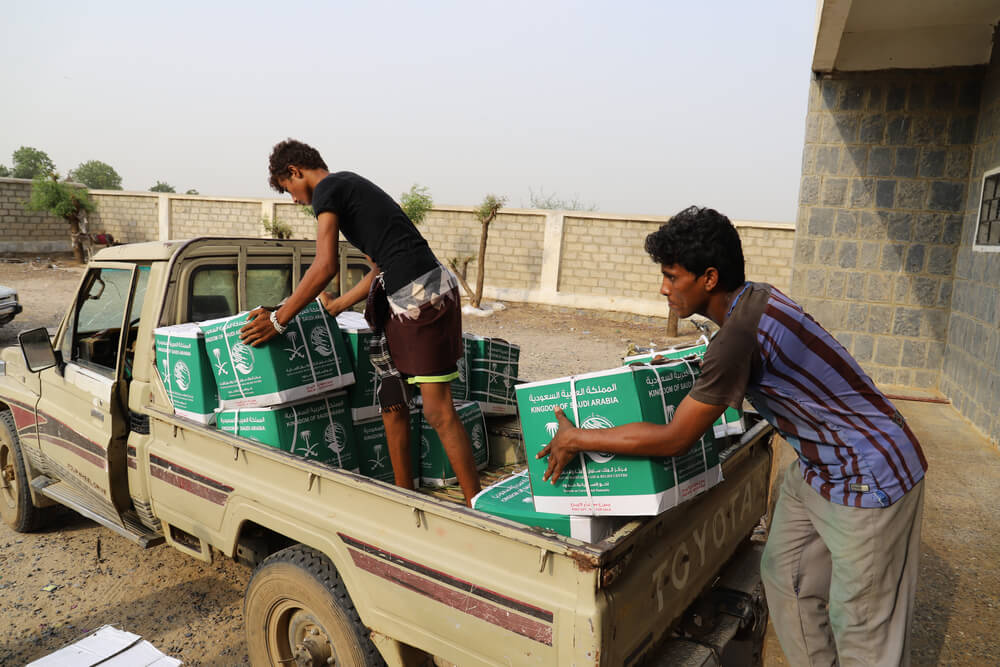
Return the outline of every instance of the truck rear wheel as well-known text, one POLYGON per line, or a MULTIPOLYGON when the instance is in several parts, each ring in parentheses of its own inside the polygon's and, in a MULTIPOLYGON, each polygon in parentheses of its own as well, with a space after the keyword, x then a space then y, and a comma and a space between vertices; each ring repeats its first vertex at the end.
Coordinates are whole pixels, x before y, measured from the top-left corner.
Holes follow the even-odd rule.
POLYGON ((0 413, 0 517, 17 532, 30 532, 39 526, 42 514, 41 508, 36 507, 32 502, 24 461, 15 423, 11 411, 5 410, 0 413))
POLYGON ((371 640, 335 567, 325 555, 308 547, 296 545, 273 554, 263 561, 249 581, 244 607, 244 613, 250 661, 255 665, 293 664, 304 666, 310 665, 385 666, 384 662, 371 640))

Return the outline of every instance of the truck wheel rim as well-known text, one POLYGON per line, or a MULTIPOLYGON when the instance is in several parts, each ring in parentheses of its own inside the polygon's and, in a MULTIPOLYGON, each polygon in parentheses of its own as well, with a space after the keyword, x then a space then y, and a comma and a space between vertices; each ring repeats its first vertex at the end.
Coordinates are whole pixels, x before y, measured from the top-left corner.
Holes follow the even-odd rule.
POLYGON ((284 664, 293 664, 300 667, 313 667, 338 664, 333 644, 327 631, 311 612, 302 608, 296 600, 283 600, 275 606, 269 620, 267 631, 272 657, 284 664))
POLYGON ((0 444, 0 496, 2 496, 3 503, 10 509, 16 508, 18 491, 16 474, 12 450, 5 444, 0 444))

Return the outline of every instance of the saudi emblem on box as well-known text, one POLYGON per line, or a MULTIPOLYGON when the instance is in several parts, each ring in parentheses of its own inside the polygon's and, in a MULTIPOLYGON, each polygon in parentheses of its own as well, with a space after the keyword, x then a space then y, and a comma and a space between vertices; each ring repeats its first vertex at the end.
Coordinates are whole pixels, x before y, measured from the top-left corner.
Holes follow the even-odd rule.
POLYGON ((721 481, 721 470, 712 432, 707 432, 684 455, 664 458, 641 457, 585 452, 567 466, 556 485, 542 480, 548 461, 535 458, 557 431, 558 423, 553 414, 555 407, 562 407, 570 421, 584 428, 609 428, 639 421, 666 424, 672 419, 676 407, 691 388, 697 375, 697 366, 691 362, 679 361, 660 365, 633 366, 520 385, 516 391, 535 508, 541 512, 577 515, 656 515, 704 491, 721 481))
POLYGON ((288 326, 286 332, 255 348, 240 342, 239 331, 246 323, 247 313, 211 321, 200 323, 223 408, 264 407, 312 397, 354 383, 352 364, 337 323, 316 300, 304 308, 288 326))
POLYGON ((577 516, 543 513, 535 510, 527 470, 484 489, 472 499, 472 508, 493 515, 531 526, 552 530, 559 534, 592 543, 601 541, 614 532, 620 521, 610 517, 577 516))
MULTIPOLYGON (((382 416, 354 423, 355 440, 361 474, 392 484, 395 478, 390 458, 382 416)), ((412 410, 411 415, 410 446, 412 458, 411 462, 414 486, 419 486, 421 472, 420 463, 420 441, 421 415, 419 410, 412 410)))
POLYGON ((452 382, 452 395, 457 400, 470 400, 479 402, 484 414, 495 415, 506 415, 516 413, 514 387, 518 382, 517 378, 519 367, 519 346, 498 338, 484 337, 466 333, 463 336, 464 357, 458 361, 459 378, 452 382))
POLYGON ((380 415, 380 407, 377 396, 378 386, 378 378, 374 367, 371 363, 368 352, 368 345, 373 332, 362 314, 351 311, 345 311, 337 316, 337 323, 346 340, 346 348, 352 364, 355 383, 346 388, 351 407, 352 417, 356 422, 380 415))
POLYGON ((176 414, 204 424, 213 423, 215 416, 215 411, 219 404, 219 396, 206 349, 203 334, 194 322, 158 328, 154 329, 156 366, 176 414))
MULTIPOLYGON (((439 436, 426 420, 422 420, 420 435, 421 450, 420 465, 422 485, 438 487, 457 483, 457 479, 439 436)), ((485 469, 489 460, 488 444, 484 418, 480 406, 473 401, 463 403, 456 403, 455 407, 460 420, 469 436, 472 447, 474 460, 477 470, 485 469)))
MULTIPOLYGON (((699 340, 693 344, 672 347, 664 350, 629 356, 623 358, 623 364, 628 365, 634 363, 649 363, 658 355, 666 359, 680 359, 693 355, 700 359, 705 355, 709 341, 707 337, 701 336, 699 340)), ((715 438, 720 438, 730 435, 740 435, 746 431, 746 422, 742 408, 727 407, 725 411, 713 425, 715 438)))
POLYGON ((225 409, 218 411, 217 426, 219 430, 252 439, 310 460, 324 462, 347 470, 358 471, 358 466, 353 429, 345 394, 338 392, 319 397, 282 405, 260 408, 225 409))

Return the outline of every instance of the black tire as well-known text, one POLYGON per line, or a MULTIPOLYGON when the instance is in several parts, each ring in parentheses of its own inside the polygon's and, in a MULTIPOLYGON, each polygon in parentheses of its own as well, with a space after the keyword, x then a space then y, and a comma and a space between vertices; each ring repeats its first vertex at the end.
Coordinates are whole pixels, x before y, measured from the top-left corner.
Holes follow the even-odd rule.
POLYGON ((382 667, 386 664, 370 639, 370 632, 362 622, 336 569, 327 557, 314 549, 301 545, 295 545, 271 555, 256 569, 248 585, 244 606, 244 615, 249 656, 253 665, 295 664, 302 665, 323 665, 330 664, 365 667, 382 667))
POLYGON ((30 532, 40 527, 43 511, 34 505, 31 498, 28 479, 16 426, 10 410, 3 410, 0 414, 0 517, 17 532, 30 532))

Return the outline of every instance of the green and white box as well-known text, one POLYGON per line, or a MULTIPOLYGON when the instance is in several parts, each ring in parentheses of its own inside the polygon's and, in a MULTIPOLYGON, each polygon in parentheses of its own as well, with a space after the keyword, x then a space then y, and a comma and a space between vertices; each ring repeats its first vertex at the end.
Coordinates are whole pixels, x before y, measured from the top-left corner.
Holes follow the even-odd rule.
POLYGON ((527 470, 484 489, 472 499, 472 508, 493 515, 531 526, 552 530, 559 534, 592 543, 599 542, 613 533, 621 521, 610 517, 578 516, 544 513, 535 510, 527 470))
POLYGON ((480 403, 484 414, 497 415, 516 414, 516 401, 514 388, 517 382, 520 347, 502 339, 463 334, 465 355, 465 361, 468 368, 469 385, 468 398, 480 403))
POLYGON ((317 301, 304 308, 289 325, 285 333, 276 337, 259 347, 251 347, 240 342, 239 331, 246 324, 247 313, 211 321, 200 323, 223 408, 267 407, 311 397, 352 384, 354 380, 353 368, 337 322, 317 301))
MULTIPOLYGON (((438 487, 457 483, 457 479, 439 436, 426 420, 421 419, 422 424, 420 434, 421 452, 420 463, 422 485, 438 487)), ((455 408, 460 420, 469 436, 472 446, 473 456, 478 471, 488 466, 489 456, 488 443, 484 417, 480 406, 474 402, 455 403, 455 408)))
POLYGON ((351 407, 352 417, 356 422, 380 415, 380 407, 377 396, 378 382, 376 371, 369 358, 368 347, 373 332, 362 314, 351 311, 345 311, 337 316, 337 323, 345 338, 347 352, 351 360, 355 382, 346 389, 351 407))
MULTIPOLYGON (((355 440, 361 474, 392 484, 395 479, 388 448, 384 425, 381 416, 354 423, 355 440)), ((411 464, 414 486, 419 486, 421 472, 420 463, 420 432, 422 420, 420 410, 411 410, 410 446, 412 458, 411 464)))
POLYGON ((542 480, 548 461, 534 458, 553 437, 559 426, 553 412, 556 406, 563 408, 569 420, 583 428, 609 428, 639 421, 666 424, 672 419, 676 407, 691 388, 697 375, 696 364, 680 361, 656 366, 633 366, 520 385, 516 391, 535 508, 541 512, 577 515, 656 515, 712 487, 723 479, 712 432, 707 432, 685 455, 663 458, 616 455, 597 452, 582 452, 577 460, 567 465, 556 485, 542 480))
MULTIPOLYGON (((680 359, 690 356, 695 356, 700 359, 704 356, 710 341, 703 335, 696 343, 688 345, 671 347, 664 350, 636 355, 628 356, 623 359, 624 364, 628 365, 634 363, 650 363, 657 355, 667 359, 680 359)), ((746 421, 742 408, 727 407, 725 411, 713 425, 715 438, 720 438, 730 435, 740 435, 746 431, 746 421)))
POLYGON ((345 394, 341 391, 319 397, 282 405, 259 408, 225 409, 219 411, 217 418, 217 428, 222 431, 249 438, 307 459, 322 462, 355 472, 359 470, 355 446, 354 431, 345 394))
POLYGON ((186 323, 154 329, 156 366, 176 414, 204 424, 214 423, 216 409, 219 405, 219 396, 205 344, 204 336, 196 323, 186 323))

